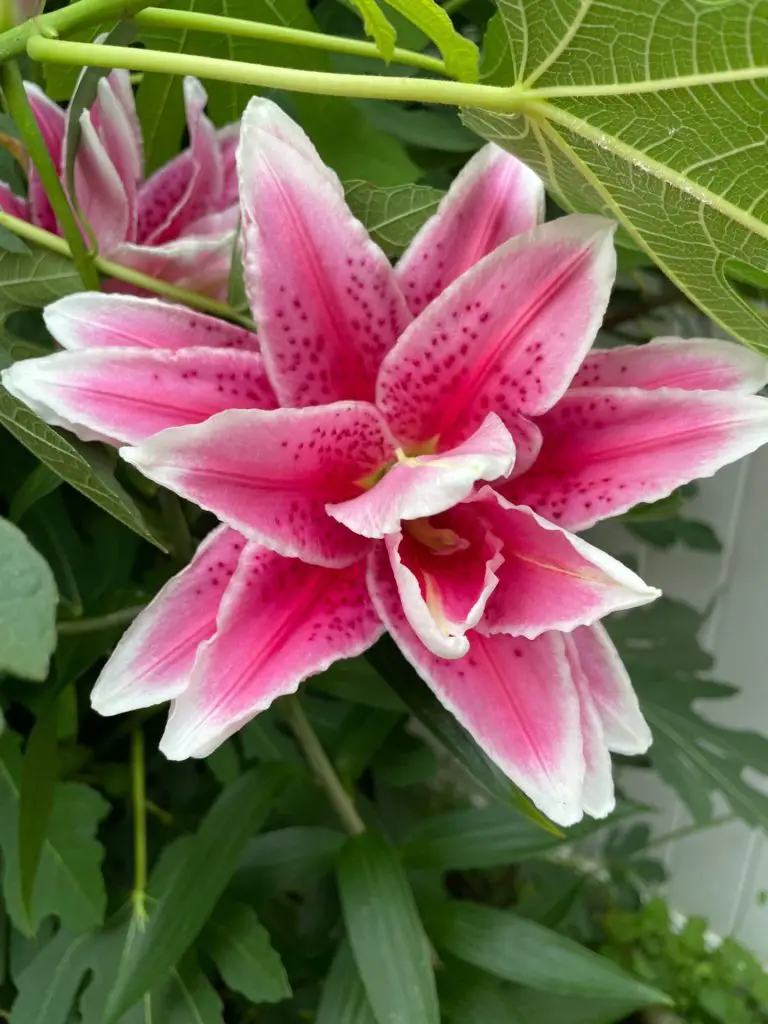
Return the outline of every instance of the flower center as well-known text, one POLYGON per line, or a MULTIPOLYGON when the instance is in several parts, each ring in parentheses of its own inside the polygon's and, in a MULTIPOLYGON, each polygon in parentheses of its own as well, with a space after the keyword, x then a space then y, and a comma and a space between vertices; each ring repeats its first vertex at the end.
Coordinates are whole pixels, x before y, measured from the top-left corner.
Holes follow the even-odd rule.
POLYGON ((469 542, 460 536, 453 529, 436 527, 432 525, 429 518, 423 518, 403 522, 403 530, 419 543, 438 555, 449 555, 469 547, 469 542))
POLYGON ((366 491, 371 489, 395 466, 399 464, 418 466, 418 456, 435 454, 437 447, 438 435, 420 444, 415 444, 395 448, 395 458, 390 460, 383 464, 366 476, 356 481, 357 486, 366 491))

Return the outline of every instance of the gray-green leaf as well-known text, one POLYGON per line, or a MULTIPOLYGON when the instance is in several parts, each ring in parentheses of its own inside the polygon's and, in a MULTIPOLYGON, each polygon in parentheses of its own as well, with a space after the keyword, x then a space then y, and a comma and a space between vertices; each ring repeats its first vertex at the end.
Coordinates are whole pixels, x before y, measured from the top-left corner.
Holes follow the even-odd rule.
POLYGON ((0 670, 28 679, 43 680, 47 674, 50 657, 56 645, 55 618, 58 597, 53 573, 45 560, 29 542, 21 530, 6 520, 0 519, 0 670))

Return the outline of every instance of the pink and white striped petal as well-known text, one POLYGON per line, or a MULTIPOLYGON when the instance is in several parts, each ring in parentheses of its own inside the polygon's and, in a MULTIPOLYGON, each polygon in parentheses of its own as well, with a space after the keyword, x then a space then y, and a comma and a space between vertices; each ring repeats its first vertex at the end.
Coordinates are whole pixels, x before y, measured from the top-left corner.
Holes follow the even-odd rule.
POLYGON ((223 521, 284 556, 301 558, 313 564, 340 568, 364 556, 372 543, 345 528, 326 513, 326 504, 348 498, 360 490, 356 481, 366 478, 395 455, 385 425, 375 407, 366 403, 346 402, 312 409, 280 409, 270 412, 235 410, 211 417, 202 425, 166 430, 135 448, 121 449, 121 455, 149 477, 216 514, 223 521))
POLYGON ((404 445, 440 436, 440 446, 450 447, 464 440, 492 410, 503 419, 541 415, 561 397, 590 347, 601 322, 615 274, 615 254, 612 241, 615 224, 600 217, 573 215, 541 226, 502 245, 456 280, 413 323, 383 361, 377 383, 377 403, 404 445))
POLYGON ((710 476, 722 467, 745 456, 768 441, 768 399, 717 392, 653 389, 584 388, 571 389, 552 411, 537 421, 544 438, 543 449, 529 473, 498 486, 501 493, 515 504, 528 505, 545 517, 573 531, 583 530, 602 519, 624 512, 638 503, 658 500, 692 479, 710 476))
POLYGON ((115 349, 62 352, 39 358, 19 361, 2 373, 3 385, 48 423, 69 429, 84 440, 106 440, 116 444, 136 444, 166 428, 198 423, 227 409, 274 409, 275 399, 258 354, 224 349, 189 348, 177 350, 115 349))
POLYGON ((110 256, 118 246, 128 238, 131 232, 131 200, 127 185, 123 182, 93 124, 90 112, 86 110, 80 116, 81 133, 75 161, 74 177, 76 202, 83 217, 94 233, 101 253, 110 256))
POLYGON ((122 182, 128 206, 128 226, 124 238, 131 240, 135 239, 137 223, 137 199, 138 185, 143 175, 143 151, 135 133, 134 125, 123 103, 115 93, 111 75, 99 80, 97 99, 99 114, 97 133, 106 154, 122 182))
POLYGON ((227 527, 219 527, 200 545, 191 563, 165 585, 124 634, 100 675, 91 696, 92 706, 101 715, 114 715, 157 704, 178 697, 188 686, 199 646, 213 635, 221 599, 236 568, 246 540, 227 527))
POLYGON ((623 346, 611 349, 596 349, 588 353, 570 387, 637 387, 650 390, 667 387, 689 390, 731 391, 741 394, 752 394, 762 389, 768 382, 768 358, 739 344, 718 339, 686 339, 674 337, 659 337, 644 345, 623 346))
POLYGON ((190 224, 209 211, 217 209, 223 187, 224 173, 216 130, 204 112, 208 96, 198 79, 187 76, 184 80, 183 87, 190 143, 189 149, 167 164, 146 183, 139 196, 139 221, 138 240, 141 244, 151 246, 162 245, 175 239, 186 232, 190 224))
POLYGON ((134 94, 130 79, 130 73, 123 69, 114 69, 107 78, 113 95, 122 109, 123 115, 123 123, 130 136, 130 147, 135 156, 135 172, 139 181, 144 177, 144 167, 143 136, 137 112, 134 94))
POLYGON ((598 623, 590 627, 577 628, 570 635, 588 683, 590 696, 601 720, 606 744, 611 751, 631 756, 645 753, 652 744, 652 735, 643 715, 629 676, 619 654, 604 627, 598 623))
POLYGON ((0 181, 0 210, 10 215, 25 221, 29 220, 29 211, 27 201, 22 197, 16 195, 7 183, 0 181))
POLYGON ((268 371, 283 406, 310 406, 345 399, 372 399, 378 364, 411 318, 388 261, 347 207, 337 178, 305 151, 311 145, 271 100, 253 99, 244 113, 238 158, 246 287, 258 328, 268 371))
POLYGON ((378 538, 397 533, 402 521, 421 519, 449 509, 468 496, 478 480, 495 480, 509 475, 515 460, 515 443, 498 416, 490 413, 475 433, 459 447, 438 454, 407 457, 398 452, 398 461, 373 487, 349 501, 326 506, 328 513, 351 530, 365 537, 378 538))
POLYGON ((497 570, 499 584, 490 598, 482 620, 477 628, 487 634, 506 633, 531 639, 549 630, 568 630, 595 622, 609 613, 647 604, 660 596, 660 591, 645 584, 641 578, 617 560, 594 546, 537 515, 530 508, 512 505, 490 487, 485 486, 469 498, 464 507, 472 508, 502 544, 503 564, 497 570))
POLYGON ((113 348, 117 347, 177 350, 202 346, 206 348, 227 348, 258 352, 257 335, 238 326, 205 314, 160 300, 94 292, 85 292, 67 296, 47 306, 43 313, 46 327, 56 341, 65 349, 113 348))
POLYGON ((231 267, 235 232, 218 236, 182 238, 159 246, 147 246, 124 243, 110 256, 113 260, 129 268, 178 286, 222 301, 226 299, 231 267))
POLYGON ((28 101, 32 110, 50 156, 57 170, 61 170, 63 158, 63 149, 66 127, 66 114, 39 86, 31 82, 25 82, 24 86, 28 101))
POLYGON ((543 220, 545 195, 542 180, 522 162, 496 145, 490 144, 483 147, 468 163, 454 181, 435 214, 416 235, 397 265, 396 276, 412 314, 417 315, 461 274, 510 238, 530 230, 543 220))
POLYGON ((243 553, 238 570, 222 601, 215 635, 201 647, 189 687, 175 700, 160 748, 170 760, 206 756, 280 696, 294 692, 305 678, 325 670, 337 660, 360 654, 379 637, 383 629, 366 592, 363 562, 338 571, 284 558, 256 544, 250 544, 243 553))
POLYGON ((377 559, 369 565, 369 588, 375 607, 398 646, 446 708, 458 719, 488 756, 516 783, 551 820, 567 827, 582 818, 581 796, 585 772, 578 694, 573 681, 561 633, 552 632, 531 641, 502 635, 487 637, 472 633, 470 653, 455 661, 437 657, 428 650, 406 620, 391 570, 377 559))
MULTIPOLYGON (((383 559, 388 556, 408 622, 428 649, 440 658, 461 658, 469 649, 469 641, 465 634, 477 624, 483 614, 488 599, 498 583, 497 572, 503 561, 500 541, 486 530, 483 523, 467 509, 459 508, 433 519, 427 526, 435 546, 429 547, 409 532, 389 536, 369 557, 383 559)), ((379 567, 378 574, 386 575, 386 567, 379 567)))
POLYGON ((236 158, 236 153, 240 137, 240 123, 236 122, 218 130, 217 139, 221 156, 222 174, 222 187, 218 205, 221 210, 233 206, 238 208, 237 216, 239 220, 239 197, 236 158))
POLYGON ((599 819, 605 818, 615 809, 616 803, 611 760, 599 714, 591 696, 587 677, 571 634, 562 633, 574 683, 578 693, 580 705, 580 718, 583 750, 585 762, 585 775, 581 801, 584 812, 592 817, 599 819))

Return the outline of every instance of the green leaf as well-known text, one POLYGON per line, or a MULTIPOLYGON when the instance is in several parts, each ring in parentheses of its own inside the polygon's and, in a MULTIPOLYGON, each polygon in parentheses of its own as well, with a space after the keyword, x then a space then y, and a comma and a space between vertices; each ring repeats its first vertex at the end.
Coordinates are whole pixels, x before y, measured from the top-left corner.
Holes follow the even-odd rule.
POLYGON ((764 0, 712 3, 687 0, 648 0, 640 5, 613 0, 595 3, 584 0, 498 0, 498 12, 486 36, 485 80, 498 85, 519 84, 526 93, 524 115, 505 115, 476 110, 465 112, 464 122, 479 134, 508 148, 541 174, 563 208, 603 213, 615 219, 676 285, 717 323, 757 350, 766 349, 766 317, 736 291, 728 276, 730 263, 764 272, 768 229, 768 173, 763 144, 768 52, 764 0))
POLYGON ((353 181, 346 184, 346 197, 351 210, 363 223, 377 244, 391 257, 397 256, 405 250, 415 234, 436 211, 444 193, 429 186, 419 185, 404 185, 387 188, 377 187, 363 181, 353 181))
POLYGON ((45 560, 29 542, 24 534, 10 522, 0 518, 0 670, 25 678, 40 681, 46 678, 50 657, 56 645, 55 614, 58 597, 53 573, 45 560))
POLYGON ((29 253, 30 250, 26 242, 12 231, 0 224, 0 249, 15 253, 29 253))
POLYGON ((18 835, 18 856, 21 905, 31 933, 31 909, 33 892, 45 841, 49 831, 54 802, 58 770, 58 736, 59 700, 49 700, 40 714, 28 738, 22 762, 20 786, 18 835))
POLYGON ((417 825, 407 836, 401 848, 401 854, 409 866, 442 871, 484 869, 511 864, 542 855, 562 845, 583 839, 638 813, 641 809, 624 803, 610 818, 599 821, 591 819, 570 829, 564 837, 555 836, 512 810, 499 805, 459 810, 427 819, 417 825))
POLYGON ((248 905, 237 903, 224 903, 218 907, 206 926, 202 938, 202 947, 211 957, 228 988, 243 995, 252 1003, 274 1003, 291 997, 292 990, 280 957, 272 946, 269 934, 260 922, 254 910, 248 905))
POLYGON ((338 949, 327 978, 324 983, 316 1020, 316 1024, 377 1024, 347 941, 345 939, 338 949))
POLYGON ((62 929, 26 967, 16 979, 18 994, 12 1009, 13 1024, 66 1024, 71 1020, 71 1008, 89 964, 89 956, 92 940, 89 934, 74 935, 62 929))
POLYGON ((22 444, 45 465, 64 480, 140 536, 163 551, 167 551, 166 541, 146 522, 140 508, 114 477, 109 459, 97 446, 84 444, 76 439, 68 439, 44 422, 24 404, 0 387, 0 423, 22 444))
POLYGON ((71 260, 65 257, 43 249, 32 249, 23 254, 0 249, 0 318, 3 322, 10 313, 21 310, 38 309, 57 299, 77 291, 83 286, 71 260))
POLYGON ((363 19, 366 34, 373 39, 380 53, 386 61, 391 61, 394 55, 397 34, 395 29, 390 23, 375 0, 350 0, 351 5, 359 12, 363 19))
POLYGON ((240 859, 235 880, 236 889, 243 897, 252 896, 254 891, 271 893, 294 889, 302 889, 315 883, 317 879, 330 872, 346 838, 341 832, 322 827, 294 826, 265 833, 252 839, 246 847, 240 859))
POLYGON ((370 832, 351 838, 339 857, 338 882, 344 918, 353 955, 378 1024, 439 1024, 439 1011, 429 946, 407 878, 395 850, 379 835, 370 832))
POLYGON ((547 992, 574 997, 601 998, 632 1003, 635 1007, 666 1003, 666 997, 627 974, 612 962, 557 933, 509 912, 469 902, 448 902, 432 909, 427 920, 429 933, 437 947, 468 963, 500 978, 547 992))
POLYGON ((137 941, 123 965, 108 1004, 105 1023, 114 1022, 146 993, 155 987, 180 960, 199 934, 235 870, 238 859, 248 839, 265 821, 273 803, 286 782, 287 774, 280 766, 271 766, 246 773, 224 790, 205 817, 187 851, 186 858, 154 910, 147 929, 137 941))
MULTIPOLYGON (((105 850, 94 836, 99 825, 111 808, 97 792, 80 783, 65 782, 56 786, 53 808, 44 844, 32 900, 31 925, 35 931, 44 918, 53 914, 68 931, 79 933, 102 924, 106 905, 106 893, 100 869, 105 850)), ((7 731, 0 738, 0 842, 4 855, 3 888, 7 910, 17 927, 24 929, 26 921, 21 905, 18 853, 18 823, 22 760, 18 735, 7 731)))
POLYGON ((13 523, 18 523, 25 513, 31 509, 34 505, 57 489, 62 483, 62 479, 46 466, 41 464, 36 467, 27 477, 14 495, 9 510, 9 517, 13 523))
POLYGON ((448 73, 461 81, 470 82, 477 82, 479 53, 476 45, 456 31, 449 16, 435 0, 383 0, 387 5, 391 7, 422 31, 439 49, 444 59, 448 73))

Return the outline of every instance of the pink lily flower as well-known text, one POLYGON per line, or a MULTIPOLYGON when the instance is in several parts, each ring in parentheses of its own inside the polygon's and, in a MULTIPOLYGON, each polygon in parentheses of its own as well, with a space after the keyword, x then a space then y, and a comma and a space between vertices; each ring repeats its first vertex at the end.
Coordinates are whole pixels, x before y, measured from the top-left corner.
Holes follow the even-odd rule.
POLYGON ((273 104, 257 98, 246 109, 238 155, 246 278, 259 335, 156 300, 92 294, 69 296, 46 309, 47 328, 67 351, 14 365, 2 382, 49 422, 120 445, 122 456, 154 480, 215 513, 224 524, 207 538, 188 567, 166 585, 123 637, 95 687, 92 703, 107 715, 172 699, 173 706, 161 747, 170 759, 206 755, 261 710, 340 658, 358 655, 386 628, 431 688, 490 756, 554 820, 562 824, 609 813, 614 804, 610 751, 632 754, 647 750, 651 737, 623 665, 599 621, 605 614, 648 602, 659 593, 614 559, 569 531, 654 499, 757 448, 768 439, 768 401, 751 396, 768 378, 764 359, 728 342, 661 340, 650 346, 589 353, 614 280, 613 224, 600 218, 576 216, 541 225, 542 185, 523 165, 493 146, 474 157, 394 271, 346 206, 340 184, 300 129, 273 104))
MULTIPOLYGON (((191 146, 145 180, 142 136, 128 71, 115 70, 99 82, 96 102, 80 116, 81 134, 74 167, 75 192, 79 211, 95 237, 100 254, 127 267, 189 289, 225 299, 236 227, 239 215, 235 162, 239 125, 233 125, 217 131, 204 113, 208 95, 196 78, 185 78, 183 87, 191 146)), ((67 114, 35 85, 27 83, 27 94, 52 159, 65 185, 67 114)), ((54 233, 61 233, 35 168, 30 167, 27 199, 15 195, 6 183, 0 182, 0 209, 54 233)))
POLYGON ((0 0, 0 31, 5 31, 41 14, 46 0, 0 0))

